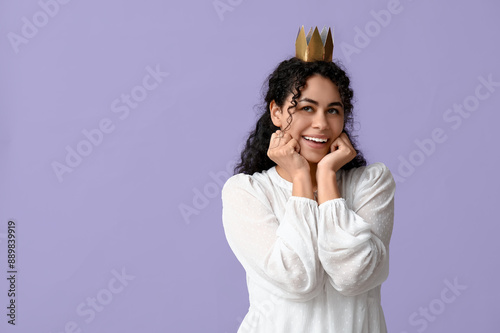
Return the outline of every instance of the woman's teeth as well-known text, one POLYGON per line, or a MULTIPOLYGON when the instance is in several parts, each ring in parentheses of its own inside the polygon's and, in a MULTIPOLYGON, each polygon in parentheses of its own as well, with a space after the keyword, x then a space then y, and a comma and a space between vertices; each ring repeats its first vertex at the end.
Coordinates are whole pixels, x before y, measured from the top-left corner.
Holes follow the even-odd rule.
POLYGON ((314 138, 310 137, 304 136, 305 139, 316 142, 320 143, 324 143, 327 142, 327 139, 314 138))

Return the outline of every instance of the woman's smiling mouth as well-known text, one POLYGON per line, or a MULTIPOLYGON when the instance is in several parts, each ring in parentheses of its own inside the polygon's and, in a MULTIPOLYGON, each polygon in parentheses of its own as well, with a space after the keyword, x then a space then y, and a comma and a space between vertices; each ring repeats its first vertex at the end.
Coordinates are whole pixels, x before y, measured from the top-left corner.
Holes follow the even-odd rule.
POLYGON ((301 137, 305 140, 306 144, 312 148, 319 149, 323 149, 328 141, 328 138, 325 136, 303 136, 301 137))
POLYGON ((307 136, 303 136, 304 139, 320 143, 326 143, 328 139, 326 138, 322 138, 307 136))

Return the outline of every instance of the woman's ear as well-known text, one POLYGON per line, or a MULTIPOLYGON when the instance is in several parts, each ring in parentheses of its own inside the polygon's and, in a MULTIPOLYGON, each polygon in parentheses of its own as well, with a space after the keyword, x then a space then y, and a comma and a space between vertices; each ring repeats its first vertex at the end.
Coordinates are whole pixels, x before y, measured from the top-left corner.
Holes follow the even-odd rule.
POLYGON ((282 119, 281 121, 282 116, 282 112, 278 105, 276 104, 274 100, 272 102, 271 100, 269 107, 270 111, 271 119, 274 125, 281 128, 282 124, 282 119))

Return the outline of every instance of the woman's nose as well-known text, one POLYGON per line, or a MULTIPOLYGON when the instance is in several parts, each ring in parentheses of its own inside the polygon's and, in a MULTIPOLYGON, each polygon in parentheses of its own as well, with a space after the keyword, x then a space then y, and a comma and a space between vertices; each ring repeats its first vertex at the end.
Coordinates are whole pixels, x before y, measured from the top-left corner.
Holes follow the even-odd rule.
POLYGON ((328 124, 325 113, 321 111, 318 110, 315 114, 313 118, 313 122, 312 127, 317 128, 322 130, 328 128, 328 124))

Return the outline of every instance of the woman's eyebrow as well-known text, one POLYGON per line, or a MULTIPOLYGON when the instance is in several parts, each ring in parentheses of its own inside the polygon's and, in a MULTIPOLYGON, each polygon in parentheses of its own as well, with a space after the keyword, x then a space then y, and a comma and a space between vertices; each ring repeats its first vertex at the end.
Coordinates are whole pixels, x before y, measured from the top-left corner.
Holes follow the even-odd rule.
MULTIPOLYGON (((315 105, 316 105, 320 104, 316 101, 308 98, 304 98, 298 101, 301 102, 307 102, 311 103, 315 105)), ((334 106, 338 106, 343 107, 342 103, 340 102, 332 102, 328 104, 327 107, 334 106)))

